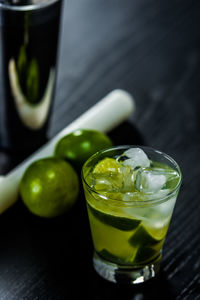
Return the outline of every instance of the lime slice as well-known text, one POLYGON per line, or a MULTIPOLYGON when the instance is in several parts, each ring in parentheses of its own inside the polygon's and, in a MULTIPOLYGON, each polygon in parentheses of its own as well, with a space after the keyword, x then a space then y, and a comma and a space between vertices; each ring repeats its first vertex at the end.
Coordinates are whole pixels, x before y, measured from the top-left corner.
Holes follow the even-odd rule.
POLYGON ((116 161, 116 160, 112 158, 107 157, 105 158, 99 162, 98 163, 94 168, 93 173, 99 173, 104 174, 108 173, 111 174, 115 173, 119 173, 121 165, 121 164, 116 161))
POLYGON ((134 248, 137 245, 144 245, 146 247, 153 246, 159 243, 162 239, 158 239, 153 235, 147 229, 142 226, 140 226, 137 230, 132 236, 129 240, 129 242, 134 248))
POLYGON ((162 241, 165 237, 166 236, 169 225, 169 221, 167 224, 166 222, 166 225, 159 228, 147 227, 147 226, 145 227, 148 232, 148 234, 150 234, 153 238, 154 236, 154 239, 158 241, 162 241))
POLYGON ((104 224, 108 225, 123 231, 129 231, 133 230, 137 228, 141 221, 136 219, 131 219, 119 216, 111 215, 93 208, 91 205, 88 205, 88 209, 93 215, 95 217, 99 220, 104 224))
POLYGON ((114 263, 124 265, 126 264, 126 260, 124 257, 124 259, 118 256, 114 255, 107 250, 105 249, 101 250, 103 251, 98 252, 98 256, 99 254, 102 258, 114 263))
POLYGON ((118 191, 122 188, 123 184, 124 177, 120 171, 121 165, 121 164, 116 161, 116 160, 112 158, 107 157, 105 158, 96 164, 98 165, 95 166, 91 175, 94 178, 96 178, 94 188, 98 191, 102 191, 106 192, 106 196, 109 198, 122 200, 122 195, 119 193, 115 193, 118 191), (106 186, 102 185, 102 182, 106 182, 106 186))
POLYGON ((164 239, 165 235, 159 236, 158 231, 152 231, 152 229, 148 229, 142 226, 140 226, 132 236, 129 240, 129 244, 134 248, 137 247, 138 249, 133 261, 133 262, 138 264, 142 263, 146 261, 149 261, 153 259, 157 256, 159 255, 161 249, 164 242, 164 239))
POLYGON ((145 262, 146 261, 150 261, 154 259, 155 257, 159 255, 160 251, 157 250, 153 248, 149 247, 139 247, 138 251, 137 252, 135 257, 134 258, 134 263, 136 264, 140 264, 145 262))

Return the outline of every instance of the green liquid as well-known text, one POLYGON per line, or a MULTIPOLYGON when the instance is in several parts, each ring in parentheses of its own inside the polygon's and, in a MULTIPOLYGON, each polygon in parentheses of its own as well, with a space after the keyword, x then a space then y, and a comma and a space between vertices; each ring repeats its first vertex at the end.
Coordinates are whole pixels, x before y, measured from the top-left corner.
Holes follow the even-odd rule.
POLYGON ((146 262, 148 262, 154 259, 160 255, 169 223, 165 224, 162 229, 162 238, 157 238, 160 234, 160 227, 157 233, 155 229, 152 233, 152 228, 148 228, 143 224, 142 220, 129 218, 126 218, 119 216, 110 215, 100 211, 88 204, 88 211, 92 235, 95 249, 98 254, 103 258, 114 263, 124 265, 140 265, 146 262))

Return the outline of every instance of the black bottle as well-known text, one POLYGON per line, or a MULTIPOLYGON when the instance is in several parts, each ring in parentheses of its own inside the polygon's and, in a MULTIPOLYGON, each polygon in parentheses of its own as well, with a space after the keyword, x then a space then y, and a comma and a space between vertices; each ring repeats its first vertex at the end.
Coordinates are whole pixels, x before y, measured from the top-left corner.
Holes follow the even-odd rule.
POLYGON ((0 74, 0 148, 15 153, 25 152, 30 153, 34 151, 46 141, 47 137, 47 130, 54 94, 56 75, 56 66, 59 35, 60 19, 62 0, 35 0, 29 1, 15 0, 9 1, 0 1, 0 65, 1 69, 0 74))

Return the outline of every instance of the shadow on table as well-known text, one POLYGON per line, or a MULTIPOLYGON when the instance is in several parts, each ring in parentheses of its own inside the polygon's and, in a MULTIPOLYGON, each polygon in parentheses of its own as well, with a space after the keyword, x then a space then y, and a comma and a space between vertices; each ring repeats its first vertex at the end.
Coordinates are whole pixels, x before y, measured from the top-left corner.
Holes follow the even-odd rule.
POLYGON ((157 277, 148 281, 147 282, 135 285, 121 285, 109 282, 99 277, 96 273, 92 278, 88 279, 91 281, 87 285, 92 286, 91 290, 88 286, 88 291, 92 290, 89 294, 87 299, 100 300, 100 299, 109 300, 115 299, 134 300, 141 300, 145 299, 154 300, 160 299, 165 300, 176 299, 173 293, 169 283, 164 273, 161 268, 161 270, 157 277))
POLYGON ((139 131, 136 126, 133 126, 130 122, 126 121, 111 131, 110 131, 108 135, 112 140, 115 146, 116 145, 144 145, 145 143, 144 139, 139 131))
MULTIPOLYGON (((5 175, 14 168, 18 165, 28 157, 32 155, 37 149, 32 149, 32 148, 27 151, 26 150, 22 151, 17 151, 1 148, 0 149, 0 175, 5 175)), ((48 142, 48 140, 46 140, 45 139, 44 144, 48 142)))

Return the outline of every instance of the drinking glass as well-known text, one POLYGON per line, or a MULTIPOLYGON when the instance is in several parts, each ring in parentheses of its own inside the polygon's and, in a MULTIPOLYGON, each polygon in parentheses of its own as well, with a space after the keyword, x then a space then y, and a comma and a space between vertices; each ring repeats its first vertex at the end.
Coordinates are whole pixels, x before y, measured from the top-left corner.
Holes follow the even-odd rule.
POLYGON ((94 247, 93 265, 98 274, 109 281, 123 283, 129 283, 133 284, 143 282, 155 276, 159 271, 162 255, 163 246, 167 232, 180 186, 182 177, 180 169, 178 165, 171 157, 164 153, 148 147, 124 146, 119 146, 106 149, 98 152, 88 159, 82 169, 82 179, 86 200, 91 231, 94 247))

